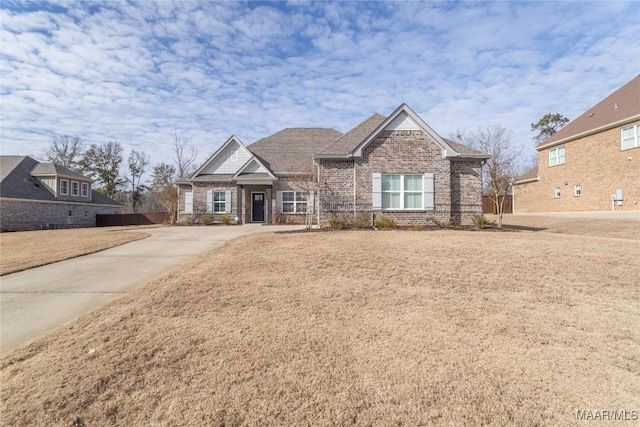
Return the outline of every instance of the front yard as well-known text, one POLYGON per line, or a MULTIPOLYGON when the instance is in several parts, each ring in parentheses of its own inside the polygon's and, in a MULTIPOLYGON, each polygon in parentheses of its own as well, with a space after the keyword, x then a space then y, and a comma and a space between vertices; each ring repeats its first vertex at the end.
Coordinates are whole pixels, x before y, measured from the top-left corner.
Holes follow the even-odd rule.
POLYGON ((33 231, 13 232, 0 234, 0 275, 3 275, 76 257, 96 252, 137 240, 148 237, 148 233, 125 231, 125 227, 110 227, 108 228, 86 228, 55 230, 33 231))
POLYGON ((444 230, 423 232, 399 231, 366 231, 253 235, 237 239, 155 280, 102 309, 88 315, 33 344, 9 354, 1 363, 1 425, 189 425, 599 425, 577 419, 576 410, 637 410, 640 406, 640 305, 638 240, 540 232, 471 232, 444 230))

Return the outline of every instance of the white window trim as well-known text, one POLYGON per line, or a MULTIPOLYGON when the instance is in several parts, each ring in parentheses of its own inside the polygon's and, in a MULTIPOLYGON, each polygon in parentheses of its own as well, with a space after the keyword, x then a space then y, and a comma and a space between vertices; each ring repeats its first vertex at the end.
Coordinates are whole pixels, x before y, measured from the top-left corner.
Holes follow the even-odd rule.
POLYGON ((80 195, 80 183, 77 181, 71 181, 71 195, 77 197, 80 195), (74 189, 74 184, 76 185, 75 188, 75 192, 74 189))
POLYGON ((560 198, 561 196, 561 188, 559 187, 555 187, 554 190, 554 197, 556 198, 560 198))
POLYGON ((549 166, 557 166, 565 163, 566 161, 566 150, 564 145, 556 147, 550 149, 549 152, 549 166), (562 161, 560 161, 560 150, 564 151, 563 152, 562 161))
POLYGON ((206 195, 207 199, 206 208, 207 206, 207 213, 220 214, 231 213, 231 206, 232 194, 231 190, 219 189, 215 190, 211 189, 208 190, 206 195), (224 197, 222 201, 218 201, 217 203, 223 203, 223 207, 222 210, 215 210, 215 193, 224 193, 224 197))
POLYGON ((632 149, 640 147, 640 124, 636 124, 634 125, 625 127, 621 129, 621 151, 632 149), (624 131, 628 130, 629 129, 633 129, 634 131, 634 141, 632 146, 628 147, 625 148, 623 144, 624 142, 624 131))
POLYGON ((64 179, 60 179, 60 195, 69 195, 69 191, 70 189, 69 184, 69 180, 64 179), (66 183, 66 191, 63 191, 63 182, 66 183))
POLYGON ((282 213, 286 215, 293 214, 297 214, 306 213, 309 208, 310 198, 311 200, 309 193, 302 191, 284 190, 279 192, 280 194, 278 200, 278 207, 282 213), (293 204, 293 212, 284 212, 284 203, 293 204), (284 201, 284 193, 293 193, 293 201, 284 201), (303 202, 297 200, 297 194, 306 194, 307 200, 303 202), (305 204, 307 210, 303 211, 298 211, 298 205, 305 204))
POLYGON ((574 187, 574 196, 578 197, 581 196, 581 184, 575 184, 574 187))
POLYGON ((90 184, 82 182, 84 183, 81 183, 81 187, 80 191, 81 197, 88 198, 89 196, 89 185, 90 184), (86 188, 86 193, 85 191, 86 188))
MULTIPOLYGON (((425 210, 425 186, 424 181, 423 174, 382 174, 381 178, 383 181, 385 176, 400 176, 400 191, 386 191, 381 188, 381 193, 399 193, 400 197, 400 208, 386 208, 381 204, 381 210, 386 211, 395 211, 399 210, 408 211, 420 211, 425 210), (421 204, 419 208, 407 208, 404 206, 405 202, 405 193, 418 193, 418 191, 405 191, 404 187, 405 185, 405 177, 412 176, 420 177, 422 182, 421 199, 421 204)), ((382 197, 381 203, 384 199, 382 197)))

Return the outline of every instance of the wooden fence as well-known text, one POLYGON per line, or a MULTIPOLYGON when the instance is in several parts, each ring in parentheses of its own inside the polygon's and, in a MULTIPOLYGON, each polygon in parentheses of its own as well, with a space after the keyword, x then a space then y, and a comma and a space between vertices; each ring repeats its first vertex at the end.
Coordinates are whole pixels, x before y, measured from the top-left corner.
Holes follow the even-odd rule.
MULTIPOLYGON (((483 202, 483 214, 497 214, 497 209, 494 200, 492 196, 488 196, 484 195, 482 200, 483 202)), ((503 213, 513 213, 513 195, 507 195, 504 201, 504 206, 503 213)))
POLYGON ((155 212, 151 213, 120 214, 96 214, 96 227, 111 226, 138 225, 160 224, 169 221, 169 212, 155 212))

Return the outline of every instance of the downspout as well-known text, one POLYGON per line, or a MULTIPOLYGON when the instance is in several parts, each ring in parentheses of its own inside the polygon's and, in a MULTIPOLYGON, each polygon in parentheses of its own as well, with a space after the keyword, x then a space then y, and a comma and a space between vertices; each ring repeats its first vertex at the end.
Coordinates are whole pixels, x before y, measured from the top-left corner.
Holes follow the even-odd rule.
POLYGON ((356 203, 357 199, 356 184, 356 167, 355 158, 353 161, 353 214, 355 219, 356 213, 356 203))
POLYGON ((314 199, 314 203, 316 204, 317 220, 317 225, 319 229, 320 227, 320 173, 319 162, 318 164, 314 158, 312 163, 316 166, 317 170, 317 200, 314 199))

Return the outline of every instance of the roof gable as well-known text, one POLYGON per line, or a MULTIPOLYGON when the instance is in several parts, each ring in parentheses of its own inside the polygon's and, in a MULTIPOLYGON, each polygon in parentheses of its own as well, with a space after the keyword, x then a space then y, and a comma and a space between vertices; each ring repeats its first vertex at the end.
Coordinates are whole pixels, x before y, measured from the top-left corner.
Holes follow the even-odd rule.
POLYGON ((236 136, 231 136, 191 177, 196 178, 200 175, 232 175, 239 171, 253 156, 252 154, 236 136))
POLYGON ((269 178, 276 179, 276 178, 262 162, 256 157, 252 156, 250 160, 234 174, 232 178, 238 178, 241 176, 249 176, 257 174, 264 175, 268 176, 269 178))
POLYGON ((352 156, 357 157, 361 157, 364 149, 382 132, 386 130, 420 130, 431 137, 442 150, 442 156, 446 158, 464 158, 485 159, 491 156, 469 148, 461 144, 453 144, 441 137, 429 126, 407 105, 403 103, 352 151, 352 156))
POLYGON ((632 121, 640 118, 640 74, 629 82, 611 94, 577 118, 569 123, 554 134, 542 142, 537 148, 538 151, 553 145, 575 139, 632 121))

